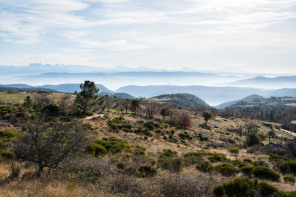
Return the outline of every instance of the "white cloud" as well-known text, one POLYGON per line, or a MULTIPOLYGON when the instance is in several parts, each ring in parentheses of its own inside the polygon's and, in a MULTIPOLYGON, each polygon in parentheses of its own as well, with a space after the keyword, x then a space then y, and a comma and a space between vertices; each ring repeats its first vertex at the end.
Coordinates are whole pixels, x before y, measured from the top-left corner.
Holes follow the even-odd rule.
MULTIPOLYGON (((183 63, 193 65, 208 63, 214 65, 222 64, 226 65, 230 62, 241 62, 238 60, 226 60, 219 56, 218 51, 225 49, 229 50, 229 53, 241 51, 239 55, 244 56, 246 52, 250 54, 250 62, 261 54, 266 54, 266 48, 269 53, 286 54, 295 52, 296 41, 295 36, 296 0, 205 0, 180 0, 176 1, 166 0, 151 0, 147 1, 131 0, 28 0, 12 0, 8 1, 0 0, 0 42, 11 45, 37 44, 33 46, 40 47, 37 43, 41 43, 51 48, 42 52, 46 58, 42 60, 52 62, 51 58, 64 62, 67 61, 72 62, 70 55, 77 56, 77 61, 86 64, 92 65, 96 63, 96 54, 107 54, 115 57, 104 60, 113 64, 130 64, 139 65, 147 63, 156 67, 160 65, 177 65, 183 63), (82 56, 82 51, 71 54, 60 49, 65 47, 73 47, 77 50, 85 50, 82 56), (205 54, 210 60, 202 60, 194 55, 198 53, 205 54), (57 53, 51 53, 47 51, 58 51, 57 53)), ((28 57, 35 63, 34 54, 28 57)), ((265 63, 268 62, 269 56, 265 56, 265 63)), ((294 61, 293 57, 289 55, 290 62, 294 61)), ((243 62, 249 63, 244 58, 243 62)), ((284 55, 277 58, 284 58, 284 55)))

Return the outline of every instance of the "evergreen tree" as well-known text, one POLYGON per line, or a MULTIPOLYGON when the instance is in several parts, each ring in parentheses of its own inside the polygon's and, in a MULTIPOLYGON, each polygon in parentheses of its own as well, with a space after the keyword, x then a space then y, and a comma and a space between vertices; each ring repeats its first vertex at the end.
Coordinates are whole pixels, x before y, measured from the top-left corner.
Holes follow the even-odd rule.
POLYGON ((77 113, 84 115, 85 115, 87 111, 92 109, 92 107, 96 104, 98 96, 97 94, 99 90, 96 86, 95 83, 87 80, 85 82, 80 85, 81 90, 82 91, 78 93, 74 102, 74 106, 77 113))
POLYGON ((33 101, 30 96, 27 96, 24 101, 23 104, 23 106, 27 109, 31 109, 33 106, 33 101))

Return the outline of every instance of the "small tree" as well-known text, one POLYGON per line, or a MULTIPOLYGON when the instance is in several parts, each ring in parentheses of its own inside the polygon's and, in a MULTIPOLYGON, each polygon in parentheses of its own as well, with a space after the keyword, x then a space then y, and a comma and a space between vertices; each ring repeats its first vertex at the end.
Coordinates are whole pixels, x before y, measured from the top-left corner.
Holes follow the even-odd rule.
POLYGON ((202 115, 207 125, 209 119, 213 118, 212 117, 212 113, 208 111, 204 111, 202 115))
POLYGON ((246 146, 248 147, 260 144, 261 143, 261 139, 260 138, 257 134, 253 133, 249 133, 246 138, 245 143, 246 146))
POLYGON ((131 101, 131 106, 130 107, 131 111, 135 112, 136 113, 138 108, 140 108, 140 101, 136 99, 135 99, 131 101))
POLYGON ((171 111, 169 107, 163 107, 160 111, 160 113, 163 117, 164 119, 166 116, 170 116, 172 112, 171 111))
POLYGON ((78 93, 74 102, 74 104, 76 112, 85 115, 87 111, 87 110, 91 110, 91 109, 96 103, 98 96, 97 94, 99 90, 96 86, 95 83, 87 80, 82 84, 80 86, 81 90, 82 91, 78 93))
POLYGON ((70 94, 64 94, 61 98, 61 99, 57 104, 57 105, 62 113, 64 114, 68 114, 69 113, 73 110, 74 96, 70 94))
POLYGON ((192 123, 191 118, 191 114, 189 112, 185 111, 179 111, 175 113, 174 114, 171 120, 171 124, 174 126, 178 127, 178 126, 184 129, 186 129, 190 128, 192 123))
POLYGON ((27 109, 31 109, 33 106, 33 101, 30 96, 27 96, 24 101, 23 104, 23 106, 27 109))
POLYGON ((16 140, 12 146, 12 150, 16 155, 18 160, 32 162, 38 165, 38 170, 37 174, 39 178, 45 167, 49 169, 57 168, 60 162, 68 158, 70 154, 78 152, 83 146, 86 140, 85 136, 86 134, 86 128, 82 128, 79 124, 73 123, 50 122, 46 122, 40 119, 40 120, 29 121, 21 124, 22 131, 20 136, 18 140, 16 140))

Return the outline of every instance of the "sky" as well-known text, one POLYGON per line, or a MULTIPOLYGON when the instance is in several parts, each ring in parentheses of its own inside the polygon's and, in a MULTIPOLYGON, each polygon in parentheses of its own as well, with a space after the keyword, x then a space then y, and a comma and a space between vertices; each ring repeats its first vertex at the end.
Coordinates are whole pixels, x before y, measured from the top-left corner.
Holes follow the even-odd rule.
POLYGON ((118 66, 143 67, 169 69, 191 68, 200 70, 239 71, 271 73, 291 73, 296 74, 296 0, 155 0, 8 0, 0 0, 0 65, 6 65, 23 66, 32 63, 78 65, 102 67, 114 67, 118 66))

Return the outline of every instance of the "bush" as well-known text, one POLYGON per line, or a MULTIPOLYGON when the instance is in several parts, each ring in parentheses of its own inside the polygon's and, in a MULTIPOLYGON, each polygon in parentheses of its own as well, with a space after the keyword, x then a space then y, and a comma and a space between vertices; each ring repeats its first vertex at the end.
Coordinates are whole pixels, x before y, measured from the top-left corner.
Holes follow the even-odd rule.
POLYGON ((183 132, 185 133, 181 133, 177 135, 181 138, 179 139, 186 140, 184 139, 192 140, 193 139, 187 132, 183 132))
POLYGON ((208 173, 209 171, 210 173, 213 169, 213 167, 210 162, 206 161, 203 161, 199 163, 196 167, 197 170, 208 173))
POLYGON ((213 191, 214 195, 218 197, 226 196, 233 197, 246 197, 265 196, 278 196, 279 192, 278 192, 277 188, 274 187, 264 182, 258 183, 258 181, 256 180, 251 180, 247 178, 236 178, 235 180, 227 182, 222 185, 215 187, 213 191))
POLYGON ((139 175, 142 177, 154 176, 157 172, 157 169, 152 167, 153 166, 144 165, 146 166, 141 166, 138 170, 139 175))
POLYGON ((291 183, 295 183, 295 178, 291 176, 285 176, 284 179, 285 182, 291 183))
POLYGON ((101 140, 97 139, 92 142, 93 144, 97 144, 103 146, 108 152, 115 153, 119 153, 123 151, 130 152, 132 152, 128 143, 126 140, 122 140, 114 137, 110 137, 108 138, 104 138, 101 140))
POLYGON ((239 147, 229 147, 228 149, 230 153, 237 154, 239 153, 239 147))
POLYGON ((87 153, 97 157, 98 156, 102 156, 106 155, 107 151, 106 148, 99 144, 93 143, 92 144, 86 147, 86 149, 87 153))
POLYGON ((273 186, 268 184, 264 182, 261 182, 260 185, 260 195, 263 196, 275 196, 273 195, 278 193, 278 189, 273 186))
POLYGON ((253 175, 258 178, 265 179, 273 181, 279 181, 280 177, 280 175, 278 173, 271 169, 266 167, 254 167, 252 171, 253 175))
POLYGON ((249 133, 251 134, 248 134, 245 141, 245 145, 248 147, 249 147, 260 144, 261 143, 261 139, 260 138, 257 134, 253 133, 249 133))
POLYGON ((282 163, 281 163, 279 167, 281 172, 285 174, 290 173, 294 174, 295 176, 296 174, 296 161, 291 160, 287 160, 289 161, 286 161, 282 163))
POLYGON ((5 145, 3 141, 1 139, 0 141, 0 148, 3 148, 5 145))
POLYGON ((177 157, 177 152, 173 151, 169 149, 164 149, 162 153, 160 153, 158 160, 158 167, 171 171, 176 172, 180 171, 182 167, 182 161, 181 159, 177 157))
POLYGON ((120 162, 116 164, 117 168, 123 170, 126 168, 126 164, 125 164, 121 162, 120 162))
POLYGON ((53 104, 49 104, 45 106, 42 108, 42 113, 43 113, 48 116, 54 116, 52 117, 57 116, 61 113, 60 112, 59 107, 57 105, 53 104))
POLYGON ((242 172, 246 175, 251 176, 252 174, 253 167, 251 166, 247 166, 243 167, 240 169, 241 171, 242 172))
POLYGON ((202 155, 201 153, 193 152, 189 152, 190 153, 186 153, 184 156, 183 164, 186 166, 190 166, 198 163, 202 160, 202 155))
POLYGON ((219 162, 223 162, 226 161, 226 156, 222 154, 213 154, 214 155, 210 155, 208 158, 210 162, 211 161, 213 163, 219 162))
POLYGON ((234 175, 238 173, 238 170, 235 168, 234 168, 232 164, 225 163, 223 164, 217 165, 215 168, 218 172, 224 176, 230 176, 234 175))
POLYGON ((247 164, 239 160, 232 160, 231 163, 232 164, 235 166, 239 167, 240 168, 245 167, 247 164))
POLYGON ((254 184, 251 180, 247 179, 244 179, 238 178, 233 181, 228 182, 223 184, 223 185, 215 187, 214 189, 214 193, 216 197, 217 196, 221 197, 225 195, 230 196, 244 197, 255 196, 252 194, 256 193, 254 191, 254 184))
POLYGON ((3 158, 8 159, 14 159, 16 156, 14 152, 4 149, 2 149, 1 151, 0 149, 0 154, 3 158))
POLYGON ((267 163, 263 161, 254 161, 253 164, 255 166, 265 167, 269 167, 268 163, 267 163))
POLYGON ((19 135, 17 131, 11 129, 8 129, 0 131, 0 139, 4 140, 5 141, 13 141, 15 138, 16 137, 19 135))

